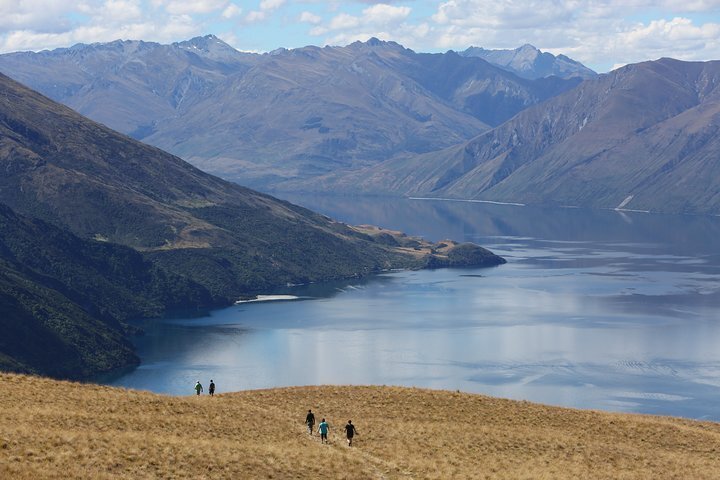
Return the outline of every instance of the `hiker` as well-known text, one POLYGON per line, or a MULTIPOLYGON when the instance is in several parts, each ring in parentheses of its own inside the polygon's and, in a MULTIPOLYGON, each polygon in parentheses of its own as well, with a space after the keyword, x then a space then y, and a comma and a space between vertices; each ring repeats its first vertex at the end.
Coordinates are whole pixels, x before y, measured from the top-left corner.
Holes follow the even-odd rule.
POLYGON ((210 396, 214 396, 215 389, 215 385, 212 379, 210 380, 209 389, 209 394, 210 396))
POLYGON ((354 425, 353 425, 351 420, 348 420, 348 422, 344 429, 346 431, 348 446, 352 446, 352 440, 355 434, 359 434, 359 433, 354 425))
POLYGON ((315 417, 311 410, 308 410, 308 413, 307 413, 305 422, 307 426, 310 435, 312 436, 315 422, 315 417))
POLYGON ((322 444, 323 443, 327 443, 329 427, 328 423, 327 423, 325 418, 321 418, 323 419, 319 425, 318 431, 320 434, 322 444))
POLYGON ((199 396, 203 390, 203 388, 201 384, 198 379, 194 388, 195 390, 197 395, 199 396))

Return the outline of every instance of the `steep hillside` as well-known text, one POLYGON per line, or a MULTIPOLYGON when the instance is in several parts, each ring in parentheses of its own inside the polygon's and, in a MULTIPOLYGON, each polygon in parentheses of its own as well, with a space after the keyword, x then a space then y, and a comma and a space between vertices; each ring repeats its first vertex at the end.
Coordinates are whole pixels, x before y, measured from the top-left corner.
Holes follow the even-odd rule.
POLYGON ((0 375, 4 391, 0 399, 0 419, 5 427, 0 435, 0 477, 22 480, 65 477, 101 479, 136 478, 198 478, 457 479, 706 479, 717 478, 720 428, 719 424, 672 418, 573 410, 456 392, 390 387, 328 386, 249 391, 201 397, 168 397, 142 392, 68 383, 15 375, 0 375), (321 444, 316 434, 310 438, 302 423, 309 408, 330 423, 329 444, 321 444), (342 429, 349 418, 357 425, 358 433, 350 447, 346 446, 342 429))
POLYGON ((482 58, 492 64, 512 72, 523 78, 533 79, 554 76, 565 78, 579 77, 585 79, 593 78, 597 76, 595 72, 582 64, 562 54, 557 56, 547 52, 543 52, 531 45, 526 44, 518 48, 510 50, 506 49, 495 50, 478 47, 471 47, 459 53, 461 56, 482 58))
POLYGON ((131 41, 77 46, 48 52, 0 55, 0 70, 47 95, 115 129, 180 156, 202 168, 245 185, 278 188, 284 180, 312 178, 330 172, 375 164, 388 158, 435 151, 464 141, 515 115, 520 110, 575 86, 579 80, 546 79, 525 80, 476 58, 464 58, 453 52, 433 55, 418 54, 395 43, 372 39, 342 47, 282 49, 261 56, 239 53, 213 36, 170 45, 131 41))
POLYGON ((437 245, 396 234, 392 242, 372 230, 350 227, 309 211, 203 173, 178 158, 120 135, 0 75, 0 199, 16 211, 43 221, 31 220, 4 207, 0 208, 0 289, 2 314, 0 325, 0 366, 11 370, 32 371, 76 378, 135 362, 121 322, 132 317, 159 315, 174 308, 194 308, 229 304, 240 296, 281 285, 364 275, 390 268, 413 268, 455 265, 497 265, 505 261, 478 246, 448 243, 437 245), (35 334, 38 342, 28 342, 35 334))
POLYGON ((344 178, 328 178, 329 189, 352 188, 368 191, 539 204, 583 206, 598 208, 622 208, 677 213, 719 213, 720 206, 720 62, 683 62, 668 58, 624 67, 584 83, 575 89, 522 112, 508 122, 459 146, 410 159, 391 161, 344 178))
MULTIPOLYGON (((4 370, 41 373, 52 376, 80 378, 95 372, 111 370, 138 361, 125 337, 126 326, 120 322, 128 317, 162 313, 166 304, 187 305, 202 305, 182 278, 168 278, 139 254, 131 249, 110 244, 82 240, 71 234, 43 222, 18 215, 0 204, 0 333, 0 368, 4 370), (174 303, 166 296, 177 294, 174 303)), ((209 295, 205 294, 205 302, 209 302, 209 295)))
POLYGON ((40 373, 57 377, 78 378, 136 363, 137 359, 126 337, 128 326, 121 322, 133 317, 159 315, 168 308, 209 306, 211 301, 208 291, 182 277, 164 272, 132 249, 112 244, 85 240, 44 222, 18 215, 0 204, 0 369, 5 370, 40 373))

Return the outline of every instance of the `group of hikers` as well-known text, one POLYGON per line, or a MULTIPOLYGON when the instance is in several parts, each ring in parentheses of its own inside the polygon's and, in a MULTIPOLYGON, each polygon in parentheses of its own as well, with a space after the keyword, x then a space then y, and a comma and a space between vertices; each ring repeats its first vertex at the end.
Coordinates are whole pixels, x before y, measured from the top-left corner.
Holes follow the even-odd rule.
MULTIPOLYGON (((198 397, 204 391, 202 385, 199 380, 196 383, 194 388, 198 397)), ((215 384, 213 380, 211 378, 208 389, 208 393, 210 396, 214 396, 215 390, 215 384)))
MULTIPOLYGON (((324 417, 322 419, 318 426, 317 432, 320 433, 321 442, 327 444, 328 440, 329 425, 324 417)), ((354 436, 359 433, 350 419, 348 422, 344 428, 346 435, 348 446, 352 446, 352 441, 354 436)), ((312 437, 315 424, 315 417, 312 410, 308 410, 305 421, 309 433, 312 437)))
MULTIPOLYGON (((317 431, 320 435, 321 441, 323 443, 328 443, 329 424, 324 417, 320 422, 317 431)), ((352 446, 352 441, 354 436, 359 433, 350 419, 348 421, 344 428, 346 435, 348 446, 352 446)), ((313 435, 316 420, 312 410, 308 410, 305 421, 310 435, 313 435)), ((208 388, 208 393, 210 396, 214 396, 215 390, 215 383, 211 378, 208 388)), ((194 390, 198 396, 204 391, 203 387, 199 380, 195 384, 194 390)))

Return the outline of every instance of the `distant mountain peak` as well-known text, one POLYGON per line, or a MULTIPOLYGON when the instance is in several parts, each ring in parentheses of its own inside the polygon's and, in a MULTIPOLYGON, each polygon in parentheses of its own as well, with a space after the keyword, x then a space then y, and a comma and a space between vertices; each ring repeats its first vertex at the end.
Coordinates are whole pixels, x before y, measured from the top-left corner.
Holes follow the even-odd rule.
POLYGON ((478 57, 524 78, 534 79, 552 76, 557 76, 563 78, 581 77, 586 79, 596 77, 596 73, 582 64, 562 54, 556 56, 548 52, 544 52, 532 45, 527 43, 515 49, 501 49, 495 50, 472 46, 458 54, 468 57, 478 57))
POLYGON ((398 43, 393 41, 389 41, 381 40, 376 37, 372 37, 364 42, 360 41, 356 41, 349 45, 351 47, 389 47, 403 50, 407 50, 403 46, 398 43))
POLYGON ((203 46, 215 43, 216 44, 229 45, 214 35, 213 34, 209 34, 204 36, 199 36, 180 42, 176 42, 175 44, 180 46, 184 45, 188 45, 203 46))
POLYGON ((199 50, 205 53, 208 53, 216 55, 233 55, 237 53, 237 50, 213 34, 207 34, 209 35, 195 37, 185 41, 173 43, 172 45, 187 50, 199 50))

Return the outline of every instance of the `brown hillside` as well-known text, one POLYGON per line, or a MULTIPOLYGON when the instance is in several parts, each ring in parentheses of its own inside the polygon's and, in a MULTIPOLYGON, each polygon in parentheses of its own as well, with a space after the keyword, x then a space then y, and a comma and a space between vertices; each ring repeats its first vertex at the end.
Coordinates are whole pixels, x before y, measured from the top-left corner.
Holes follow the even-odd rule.
POLYGON ((717 478, 720 446, 720 424, 670 418, 572 410, 461 393, 390 387, 305 387, 241 392, 209 397, 169 397, 142 392, 48 380, 35 377, 3 374, 0 401, 0 478, 27 479, 52 478, 344 478, 348 479, 453 478, 505 478, 522 479, 607 478, 624 479, 717 478), (308 407, 331 422, 330 445, 324 445, 304 432, 303 419, 308 407), (340 430, 350 417, 360 430, 352 449, 343 442, 340 430))

